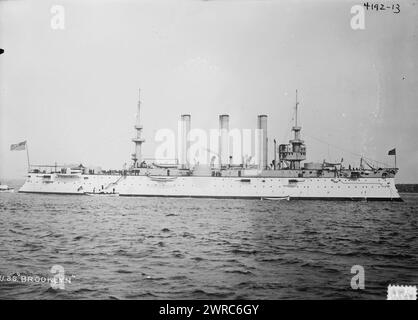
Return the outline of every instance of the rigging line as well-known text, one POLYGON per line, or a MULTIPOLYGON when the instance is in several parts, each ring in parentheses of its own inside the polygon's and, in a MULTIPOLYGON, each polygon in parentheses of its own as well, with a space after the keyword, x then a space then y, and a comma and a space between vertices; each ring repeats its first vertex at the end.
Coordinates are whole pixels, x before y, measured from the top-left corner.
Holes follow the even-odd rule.
POLYGON ((362 158, 376 163, 379 164, 386 165, 384 166, 391 167, 387 163, 381 162, 364 156, 364 155, 356 153, 344 148, 339 147, 339 146, 331 144, 321 139, 315 137, 311 135, 306 134, 306 132, 305 131, 305 136, 307 136, 322 143, 326 144, 335 148, 346 152, 350 154, 362 157, 362 158))

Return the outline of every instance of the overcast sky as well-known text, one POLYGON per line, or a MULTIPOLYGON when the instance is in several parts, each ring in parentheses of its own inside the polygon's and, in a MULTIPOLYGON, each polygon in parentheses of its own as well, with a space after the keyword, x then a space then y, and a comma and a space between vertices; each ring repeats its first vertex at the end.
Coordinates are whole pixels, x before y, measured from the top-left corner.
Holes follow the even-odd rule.
POLYGON ((146 142, 143 147, 144 155, 152 157, 156 145, 153 141, 156 130, 163 128, 176 128, 180 113, 191 113, 192 127, 205 129, 218 128, 218 114, 230 114, 230 128, 255 128, 257 114, 268 114, 268 138, 285 144, 289 140, 296 88, 300 93, 300 123, 309 161, 338 160, 358 165, 360 155, 392 164, 394 158, 387 155, 388 150, 397 147, 399 172, 397 182, 418 182, 418 72, 418 1, 401 1, 401 13, 366 11, 365 30, 354 30, 350 27, 351 7, 357 2, 341 1, 205 1, 190 0, 168 1, 0 1, 0 47, 6 50, 0 57, 0 178, 18 178, 26 176, 26 152, 9 152, 10 145, 27 139, 32 163, 79 163, 97 165, 107 168, 121 168, 133 151, 134 123, 139 86, 142 93, 142 120, 146 142), (65 26, 64 30, 51 28, 52 5, 62 5, 65 11, 65 26))

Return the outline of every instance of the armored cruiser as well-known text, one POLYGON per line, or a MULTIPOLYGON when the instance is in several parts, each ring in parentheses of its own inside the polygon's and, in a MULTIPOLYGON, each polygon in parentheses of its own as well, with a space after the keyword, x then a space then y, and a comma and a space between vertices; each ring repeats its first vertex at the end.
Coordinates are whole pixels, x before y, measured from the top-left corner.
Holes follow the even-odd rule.
POLYGON ((399 168, 393 167, 378 167, 370 165, 367 161, 358 168, 344 167, 343 163, 318 163, 306 162, 306 146, 301 137, 301 128, 298 124, 298 101, 296 97, 295 114, 295 122, 292 128, 293 137, 288 144, 277 145, 274 139, 274 159, 268 164, 267 115, 257 116, 257 128, 260 133, 257 146, 259 154, 256 164, 245 160, 240 164, 233 164, 229 152, 229 115, 219 115, 219 152, 215 160, 210 161, 210 165, 191 164, 188 157, 191 115, 181 115, 182 132, 181 161, 169 164, 143 159, 141 147, 145 141, 142 137, 143 126, 140 121, 140 100, 138 103, 137 118, 135 126, 136 135, 133 141, 135 145, 131 166, 122 170, 103 171, 96 168, 89 168, 82 165, 70 167, 60 166, 30 166, 26 181, 19 191, 26 193, 45 193, 91 195, 108 195, 154 197, 196 197, 219 198, 245 198, 275 200, 285 199, 338 200, 379 200, 402 201, 395 186, 394 178, 399 168))

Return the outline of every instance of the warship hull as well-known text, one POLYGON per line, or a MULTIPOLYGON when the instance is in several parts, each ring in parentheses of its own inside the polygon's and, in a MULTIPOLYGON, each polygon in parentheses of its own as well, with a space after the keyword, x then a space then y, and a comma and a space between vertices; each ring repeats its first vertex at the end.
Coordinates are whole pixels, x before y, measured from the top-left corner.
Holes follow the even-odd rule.
POLYGON ((294 179, 275 177, 242 177, 172 176, 147 176, 83 175, 67 176, 51 174, 46 176, 33 174, 28 176, 26 181, 19 191, 25 193, 68 194, 76 194, 80 195, 100 193, 117 194, 122 196, 159 197, 185 197, 208 198, 243 198, 248 199, 281 198, 315 200, 377 200, 402 201, 395 186, 394 178, 361 178, 357 179, 343 178, 310 178, 294 179))

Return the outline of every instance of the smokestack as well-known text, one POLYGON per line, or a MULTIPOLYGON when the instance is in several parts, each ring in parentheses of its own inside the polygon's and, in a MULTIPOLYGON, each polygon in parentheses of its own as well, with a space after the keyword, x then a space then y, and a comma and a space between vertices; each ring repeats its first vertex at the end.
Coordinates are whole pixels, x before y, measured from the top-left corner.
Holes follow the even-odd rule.
POLYGON ((267 138, 267 115, 258 115, 257 124, 257 129, 259 129, 258 140, 258 149, 259 169, 266 170, 268 166, 268 159, 267 138))
POLYGON ((189 134, 190 130, 191 116, 188 114, 184 114, 182 115, 181 116, 181 135, 182 133, 181 142, 181 167, 184 169, 189 168, 189 161, 188 152, 190 148, 189 134))
POLYGON ((228 165, 229 161, 229 115, 219 115, 220 142, 219 143, 219 155, 220 167, 228 165))

